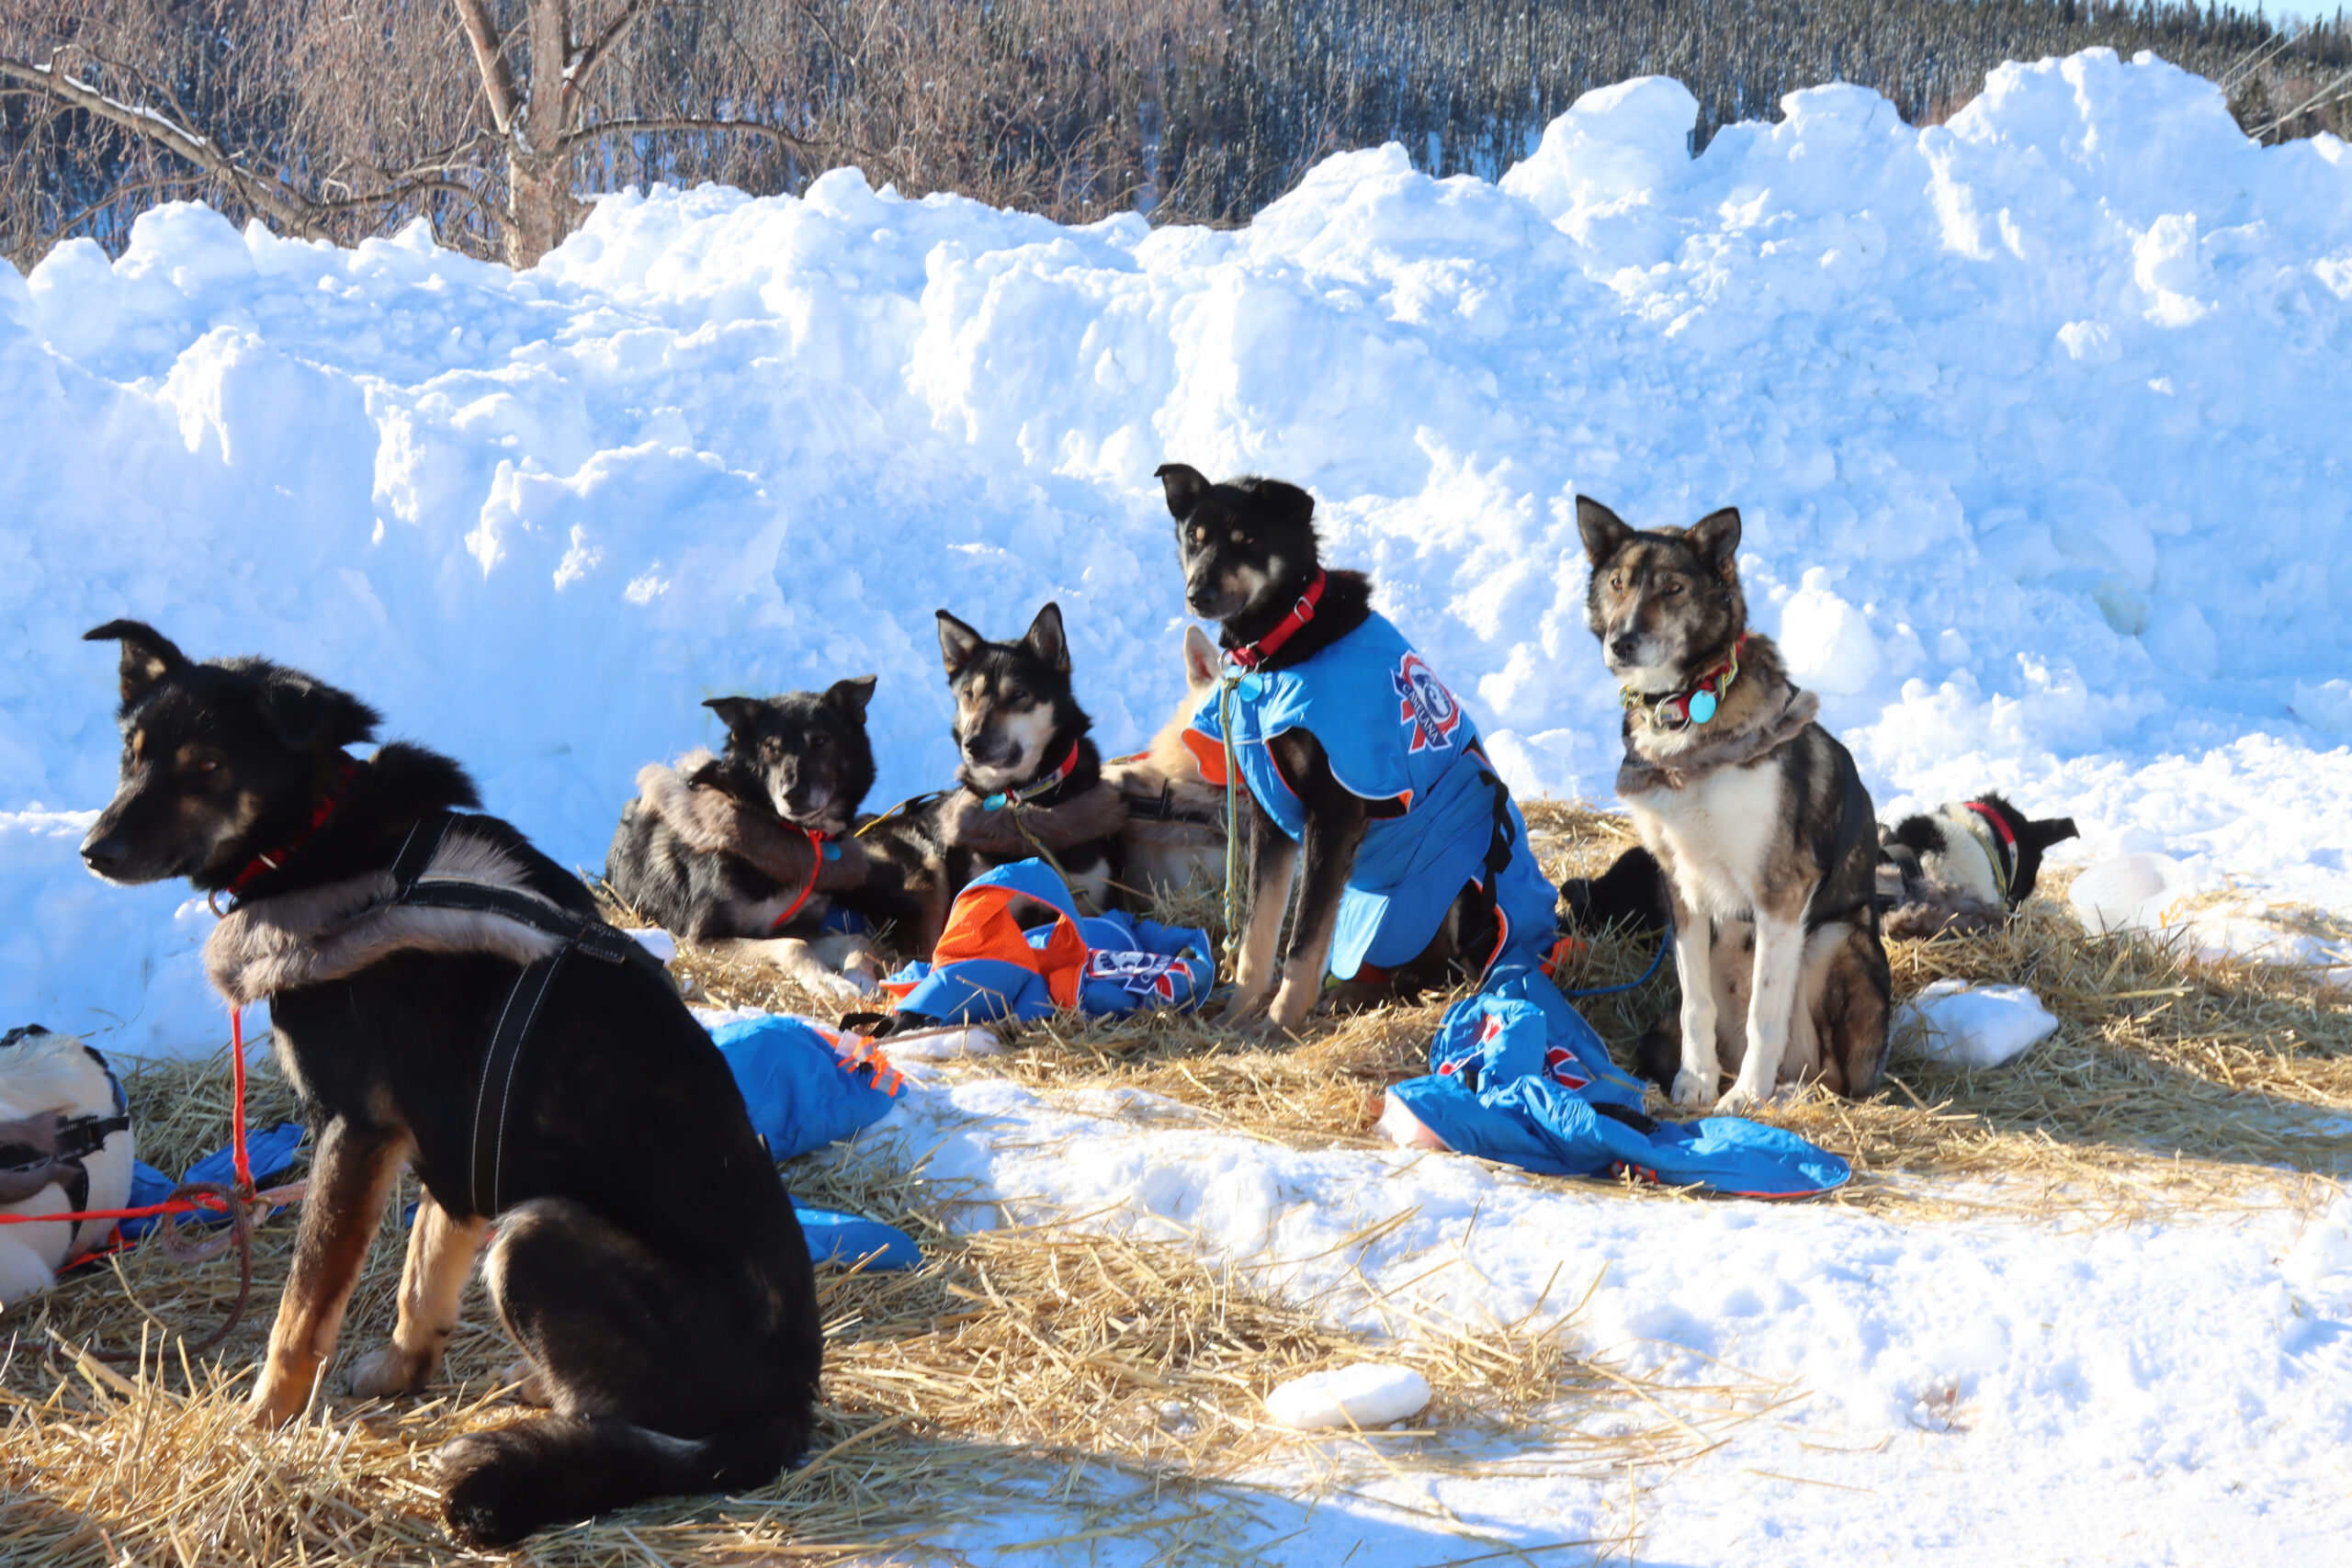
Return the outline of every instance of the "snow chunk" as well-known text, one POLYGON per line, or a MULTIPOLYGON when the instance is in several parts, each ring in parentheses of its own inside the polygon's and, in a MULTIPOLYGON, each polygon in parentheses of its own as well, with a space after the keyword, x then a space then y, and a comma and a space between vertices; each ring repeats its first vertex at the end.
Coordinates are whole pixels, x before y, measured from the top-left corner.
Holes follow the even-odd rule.
POLYGON ((2004 985, 1972 986, 1954 978, 1933 982, 1896 1013, 1896 1030, 1917 1030, 1917 1049, 1929 1059, 1951 1066, 1987 1067, 2005 1064, 2055 1031, 2058 1021, 2028 987, 2004 985))
POLYGON ((1425 1407, 1432 1393, 1423 1374, 1408 1367, 1375 1362, 1364 1362, 1301 1376, 1279 1385, 1265 1397, 1268 1412, 1283 1424, 1306 1430, 1353 1426, 1364 1429, 1407 1418, 1425 1407))
POLYGON ((2069 901, 2085 928, 2094 935, 2120 931, 2151 931, 2164 929, 2166 914, 2190 889, 2193 883, 2186 867, 2167 854, 2143 851, 2101 862, 2085 870, 2069 888, 2069 901))
POLYGON ((1802 588, 1783 605, 1781 630, 1777 641, 1792 678, 1800 685, 1838 695, 1856 695, 1866 690, 1880 673, 1884 662, 1882 648, 1860 612, 1830 589, 1827 570, 1815 566, 1804 572, 1802 588))

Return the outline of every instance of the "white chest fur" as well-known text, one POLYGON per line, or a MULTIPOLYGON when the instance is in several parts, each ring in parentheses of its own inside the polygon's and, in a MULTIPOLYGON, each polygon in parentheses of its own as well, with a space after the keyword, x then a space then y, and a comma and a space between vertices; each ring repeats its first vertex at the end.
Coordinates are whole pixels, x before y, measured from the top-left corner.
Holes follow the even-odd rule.
POLYGON ((1745 767, 1719 769, 1680 790, 1659 788, 1627 797, 1644 843, 1667 869, 1684 900, 1721 919, 1744 919, 1753 911, 1772 845, 1790 830, 1783 806, 1784 788, 1781 771, 1768 761, 1745 767))

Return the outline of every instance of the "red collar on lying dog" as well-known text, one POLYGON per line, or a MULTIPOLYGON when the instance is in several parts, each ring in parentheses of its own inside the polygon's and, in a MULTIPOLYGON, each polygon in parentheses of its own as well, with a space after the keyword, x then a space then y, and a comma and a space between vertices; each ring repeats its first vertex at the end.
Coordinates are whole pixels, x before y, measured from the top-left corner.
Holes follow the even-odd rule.
POLYGON ((1997 838, 2001 852, 1996 859, 1995 869, 1999 881, 2002 897, 2006 902, 2014 879, 2018 852, 2018 840, 2012 829, 1997 810, 1981 801, 1962 802, 1964 808, 1989 823, 1997 838))
POLYGON ((1253 670, 1274 654, 1303 627, 1313 620, 1329 580, 1329 572, 1319 569, 1287 616, 1272 629, 1253 642, 1227 649, 1226 657, 1244 671, 1253 670))
MULTIPOLYGON (((359 769, 359 764, 346 757, 339 764, 333 782, 314 807, 308 824, 288 842, 269 852, 255 855, 221 891, 234 901, 248 886, 267 873, 278 870, 322 828, 344 800, 359 769)), ((218 895, 214 895, 216 911, 218 895)))
POLYGON ((1630 691, 1621 693, 1621 701, 1628 710, 1640 706, 1649 708, 1650 722, 1657 728, 1678 732, 1692 723, 1704 724, 1713 718, 1721 699, 1739 673, 1739 654, 1749 634, 1743 632, 1736 641, 1727 658, 1690 688, 1668 696, 1649 696, 1630 691))

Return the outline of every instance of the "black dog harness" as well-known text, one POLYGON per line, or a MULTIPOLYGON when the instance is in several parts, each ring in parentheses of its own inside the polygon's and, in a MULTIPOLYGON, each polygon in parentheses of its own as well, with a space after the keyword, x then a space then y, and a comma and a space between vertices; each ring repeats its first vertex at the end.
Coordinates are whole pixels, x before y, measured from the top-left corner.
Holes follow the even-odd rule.
POLYGON ((456 813, 442 811, 426 814, 414 825, 393 863, 394 905, 495 915, 557 940, 555 951, 523 966, 508 993, 481 1060, 478 1079, 468 1175, 467 1209, 488 1217, 501 1209, 503 1140, 519 1060, 558 976, 573 953, 611 965, 636 961, 659 969, 659 960, 627 933, 601 920, 569 914, 544 899, 506 886, 424 872, 452 825, 466 818, 456 813))
MULTIPOLYGON (((0 1122, 0 1202, 22 1202, 51 1185, 62 1185, 68 1199, 67 1212, 79 1212, 87 1207, 89 1179, 85 1161, 101 1149, 108 1138, 131 1127, 125 1089, 104 1058, 85 1045, 84 1049, 96 1061, 108 1080, 114 1105, 112 1115, 85 1114, 69 1118, 53 1111, 15 1122, 0 1122)), ((13 1029, 0 1037, 0 1048, 15 1045, 28 1033, 48 1032, 36 1025, 13 1029)))

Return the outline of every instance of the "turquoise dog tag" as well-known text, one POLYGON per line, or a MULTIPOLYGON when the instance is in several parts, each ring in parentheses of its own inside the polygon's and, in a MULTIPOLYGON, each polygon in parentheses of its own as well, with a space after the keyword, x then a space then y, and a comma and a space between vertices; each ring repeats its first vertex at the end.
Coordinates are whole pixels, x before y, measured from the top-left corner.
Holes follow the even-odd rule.
POLYGON ((1263 679, 1255 672, 1242 677, 1237 685, 1237 693, 1243 700, 1254 702, 1261 695, 1265 684, 1263 679))
POLYGON ((1688 707, 1690 718, 1695 723, 1703 724, 1712 719, 1717 709, 1717 698, 1713 693, 1702 690, 1693 694, 1689 702, 1688 707))

